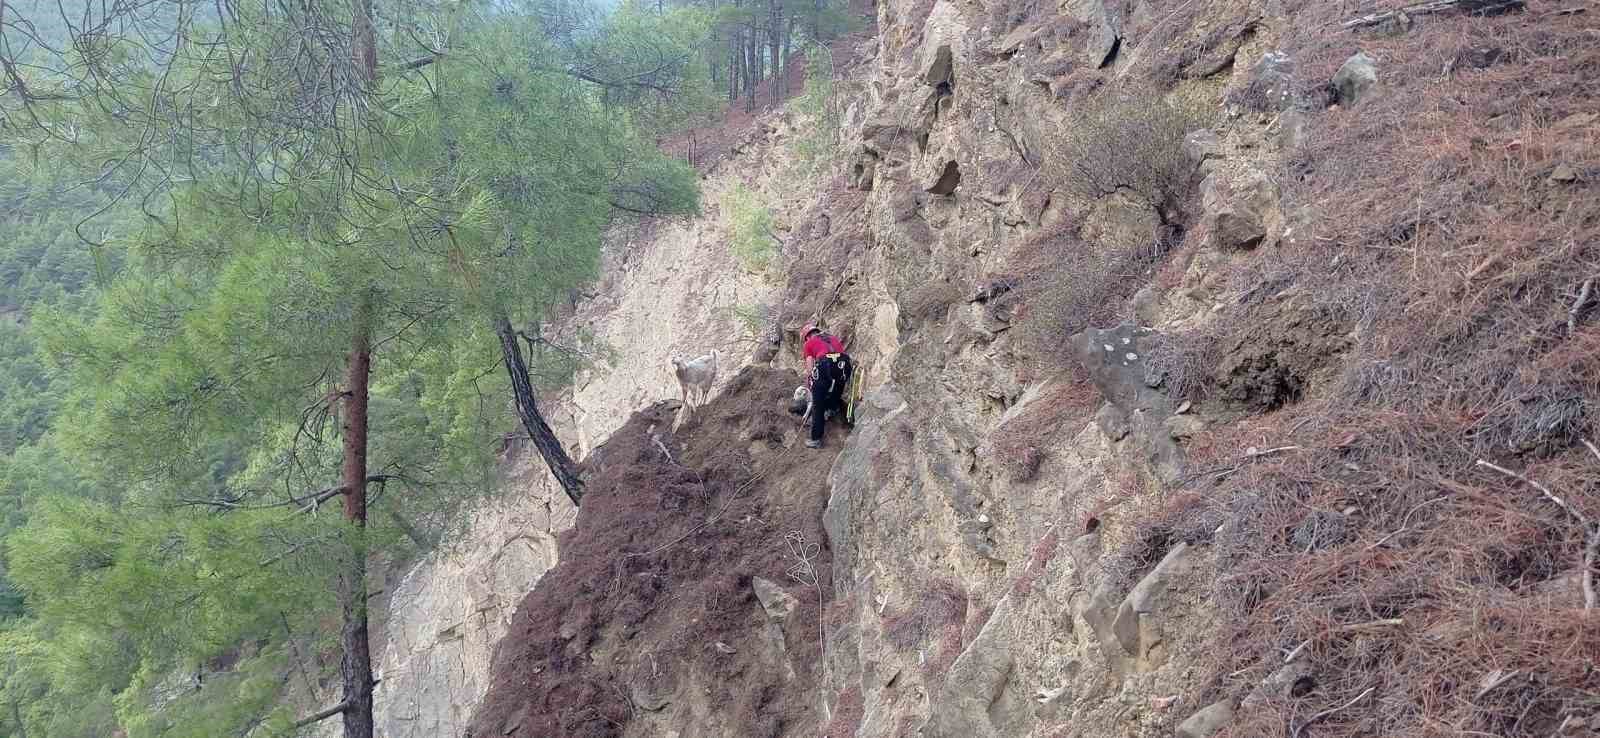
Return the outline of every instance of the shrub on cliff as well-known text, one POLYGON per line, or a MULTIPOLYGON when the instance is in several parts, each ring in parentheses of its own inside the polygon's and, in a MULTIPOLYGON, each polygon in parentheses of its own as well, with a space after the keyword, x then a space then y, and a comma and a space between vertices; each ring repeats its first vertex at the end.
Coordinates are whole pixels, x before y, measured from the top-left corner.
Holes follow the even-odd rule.
POLYGON ((1125 190, 1140 194, 1163 211, 1163 216, 1180 203, 1188 187, 1192 165, 1183 152, 1184 134, 1203 125, 1202 111, 1166 102, 1154 94, 1140 95, 1124 92, 1085 96, 1054 137, 1048 140, 1044 149, 1044 171, 1054 176, 1056 187, 1091 201, 1125 190))

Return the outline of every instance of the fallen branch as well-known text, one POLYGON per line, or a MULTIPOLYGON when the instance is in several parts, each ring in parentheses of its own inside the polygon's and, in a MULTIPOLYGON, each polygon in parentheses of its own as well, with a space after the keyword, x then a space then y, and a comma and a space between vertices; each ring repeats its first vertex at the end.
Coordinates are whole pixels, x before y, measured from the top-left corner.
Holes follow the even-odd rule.
MULTIPOLYGON (((1521 481, 1540 491, 1544 496, 1557 504, 1582 526, 1584 533, 1584 555, 1582 561, 1581 585, 1584 597, 1584 610, 1593 611, 1600 602, 1600 595, 1597 595, 1595 579, 1595 565, 1600 559, 1600 523, 1594 523, 1570 506, 1567 502, 1543 485, 1523 475, 1480 459, 1476 463, 1521 481)), ((1582 439, 1582 444, 1600 461, 1600 449, 1587 439, 1582 439)))
POLYGON ((1375 686, 1368 688, 1351 701, 1341 706, 1328 709, 1314 715, 1295 728, 1292 738, 1299 738, 1300 733, 1308 726, 1312 723, 1353 706, 1368 696, 1375 691, 1375 686))
MULTIPOLYGON (((1400 618, 1392 618, 1366 622, 1343 625, 1327 631, 1326 635, 1354 632, 1371 629, 1389 627, 1399 627, 1404 625, 1404 620, 1400 618)), ((1314 641, 1307 640, 1302 642, 1288 653, 1283 660, 1285 664, 1293 662, 1298 655, 1314 641)))
POLYGON ((663 443, 659 435, 651 432, 651 439, 653 443, 668 463, 677 465, 677 463, 666 446, 663 443))
POLYGON ((1410 519, 1412 515, 1424 506, 1448 499, 1448 497, 1442 496, 1420 503, 1409 510, 1402 521, 1402 527, 1386 535, 1367 547, 1368 551, 1375 549, 1394 537, 1409 530, 1410 519))
POLYGON ((1587 539, 1585 554, 1583 560, 1583 568, 1582 587, 1586 611, 1591 611, 1595 609, 1597 604, 1597 596, 1595 578, 1596 561, 1600 559, 1600 525, 1595 525, 1590 528, 1587 539))
POLYGON ((1331 631, 1337 633, 1352 632, 1377 628, 1394 627, 1399 627, 1404 625, 1404 618, 1390 618, 1360 623, 1350 624, 1337 627, 1331 631))
POLYGON ((1371 14, 1342 22, 1341 27, 1348 30, 1363 27, 1374 26, 1399 17, 1431 14, 1455 10, 1461 10, 1480 15, 1486 15, 1524 8, 1526 0, 1435 0, 1405 7, 1397 10, 1371 14))
POLYGON ((1584 281, 1575 300, 1568 311, 1567 327, 1569 336, 1576 331, 1578 319, 1584 308, 1587 304, 1593 287, 1594 278, 1590 277, 1584 281))
POLYGON ((1465 279, 1469 281, 1477 277, 1490 267, 1499 262, 1501 258, 1501 254, 1495 253, 1490 255, 1465 275, 1465 279))
POLYGON ((1278 453, 1296 450, 1302 448, 1297 445, 1288 445, 1264 450, 1258 450, 1253 447, 1247 449, 1244 458, 1251 459, 1278 453))
POLYGON ((1480 688, 1474 696, 1474 701, 1480 699, 1514 677, 1520 674, 1520 670, 1513 670, 1507 673, 1497 669, 1485 677, 1480 688))
POLYGON ((1556 504, 1581 524, 1588 526, 1588 520, 1569 505, 1566 501, 1538 482, 1522 474, 1481 459, 1478 459, 1476 465, 1488 468, 1525 483, 1539 491, 1548 499, 1556 504))

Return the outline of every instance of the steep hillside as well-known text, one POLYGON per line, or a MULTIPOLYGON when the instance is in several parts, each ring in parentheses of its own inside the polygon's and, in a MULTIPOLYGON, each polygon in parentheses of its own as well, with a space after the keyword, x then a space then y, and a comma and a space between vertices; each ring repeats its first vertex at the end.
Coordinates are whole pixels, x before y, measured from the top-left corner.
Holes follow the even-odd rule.
MULTIPOLYGON (((627 422, 633 411, 679 395, 667 358, 719 350, 730 366, 718 375, 719 386, 735 377, 738 361, 759 347, 770 347, 770 306, 781 286, 774 275, 738 261, 730 248, 730 193, 743 188, 764 204, 781 230, 794 220, 793 211, 810 204, 809 192, 785 187, 785 178, 794 168, 795 120, 766 110, 753 117, 736 109, 716 132, 718 148, 700 137, 697 157, 705 214, 690 219, 662 219, 613 231, 604 249, 601 281, 575 300, 569 312, 549 325, 545 337, 558 347, 594 346, 570 388, 540 399, 554 430, 580 460, 627 422)), ((381 603, 382 627, 374 630, 374 654, 380 654, 376 712, 380 730, 391 738, 423 738, 460 734, 489 685, 491 651, 508 629, 518 602, 560 558, 556 537, 573 525, 577 513, 526 439, 516 439, 503 450, 502 467, 509 494, 474 511, 463 530, 389 586, 381 603)), ((337 724, 318 725, 319 735, 337 735, 337 724)), ((324 704, 331 694, 305 703, 324 704)))
POLYGON ((829 560, 821 529, 826 458, 799 452, 800 424, 777 402, 796 382, 788 371, 748 368, 730 381, 719 397, 673 431, 675 402, 661 403, 638 412, 585 462, 588 491, 574 528, 561 536, 562 561, 519 606, 513 625, 496 651, 494 684, 467 735, 651 735, 715 733, 749 735, 814 734, 820 717, 812 700, 820 684, 820 599, 828 587, 829 560))
POLYGON ((641 476, 601 470, 611 502, 584 513, 562 540, 562 561, 521 604, 471 735, 817 735, 842 736, 1544 736, 1600 734, 1600 615, 1593 604, 1600 498, 1593 421, 1600 396, 1600 192, 1600 10, 1578 1, 1400 3, 1291 0, 1075 0, 1062 4, 884 0, 860 64, 839 68, 845 161, 785 215, 780 366, 794 366, 795 328, 818 313, 849 340, 870 381, 866 413, 831 463, 751 424, 748 407, 775 413, 787 386, 757 369, 712 406, 738 422, 683 426, 651 454, 646 425, 663 425, 659 407, 634 418, 614 443, 641 476), (750 584, 758 575, 779 583, 801 604, 781 621, 789 660, 762 657, 768 622, 750 584), (794 528, 819 545, 821 601, 783 578, 782 530, 794 528), (826 463, 825 541, 814 541, 802 506, 735 525, 719 505, 786 505, 817 486, 826 463), (673 483, 697 475, 720 483, 652 524, 617 524, 683 497, 673 483), (684 536, 695 556, 635 567, 633 556, 684 536), (797 655, 814 627, 826 654, 813 665, 797 655), (737 474, 714 454, 742 454, 737 474), (731 493, 757 473, 749 500, 731 493))

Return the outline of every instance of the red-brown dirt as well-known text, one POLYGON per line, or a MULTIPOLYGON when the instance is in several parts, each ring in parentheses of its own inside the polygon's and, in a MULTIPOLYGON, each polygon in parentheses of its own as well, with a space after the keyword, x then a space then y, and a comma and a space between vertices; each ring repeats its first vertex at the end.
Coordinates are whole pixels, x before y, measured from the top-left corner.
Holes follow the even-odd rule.
POLYGON ((820 522, 833 452, 803 449, 796 419, 782 407, 797 378, 789 372, 749 367, 678 430, 672 430, 677 402, 662 402, 638 412, 584 463, 586 490, 575 527, 561 535, 561 560, 520 604, 510 630, 496 649, 490 688, 466 736, 606 737, 623 735, 631 721, 647 719, 651 707, 696 723, 677 726, 690 736, 711 719, 753 736, 814 734, 820 725, 817 669, 820 662, 820 594, 830 590, 831 557, 820 522), (781 624, 786 658, 768 640, 767 616, 751 587, 756 576, 781 585, 799 604, 781 624), (809 564, 817 579, 791 576, 799 561, 796 542, 812 547, 809 564))

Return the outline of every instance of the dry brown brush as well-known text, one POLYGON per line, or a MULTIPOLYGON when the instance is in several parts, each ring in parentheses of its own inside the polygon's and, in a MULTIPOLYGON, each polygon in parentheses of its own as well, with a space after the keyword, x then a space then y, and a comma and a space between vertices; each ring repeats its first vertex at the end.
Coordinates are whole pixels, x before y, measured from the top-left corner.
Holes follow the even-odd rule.
POLYGON ((1044 172, 1050 175, 1052 184, 1088 201, 1128 191, 1158 207, 1165 220, 1177 220, 1173 212, 1187 192, 1193 167, 1182 149, 1186 133, 1205 125, 1204 113, 1166 102, 1156 92, 1115 89, 1085 97, 1072 107, 1071 115, 1055 134, 1047 138, 1043 147, 1044 172))
MULTIPOLYGON (((1600 612, 1584 609, 1586 522, 1600 519, 1600 461, 1582 443, 1596 438, 1600 395, 1600 318, 1584 288, 1600 273, 1600 139, 1593 121, 1581 123, 1600 97, 1600 54, 1594 17, 1551 14, 1549 3, 1529 2, 1527 13, 1493 17, 1431 15, 1403 36, 1325 34, 1341 4, 1287 2, 1297 22, 1280 41, 1309 79, 1325 80, 1357 43, 1382 61, 1379 91, 1353 108, 1310 113, 1306 144, 1281 174, 1288 206, 1315 207, 1314 232, 1301 234, 1293 251, 1260 256, 1251 280, 1280 279, 1269 291, 1302 290, 1352 336, 1338 372, 1253 427, 1268 444, 1298 447, 1184 482, 1228 518, 1214 544, 1222 559, 1219 592, 1235 632, 1224 634, 1208 697, 1245 698, 1292 655, 1313 669, 1296 694, 1267 694, 1224 732, 1231 736, 1549 736, 1600 711, 1600 612), (1529 481, 1477 464, 1480 458, 1529 481)), ((1236 303, 1227 319, 1237 326, 1273 312, 1270 299, 1236 303)))

